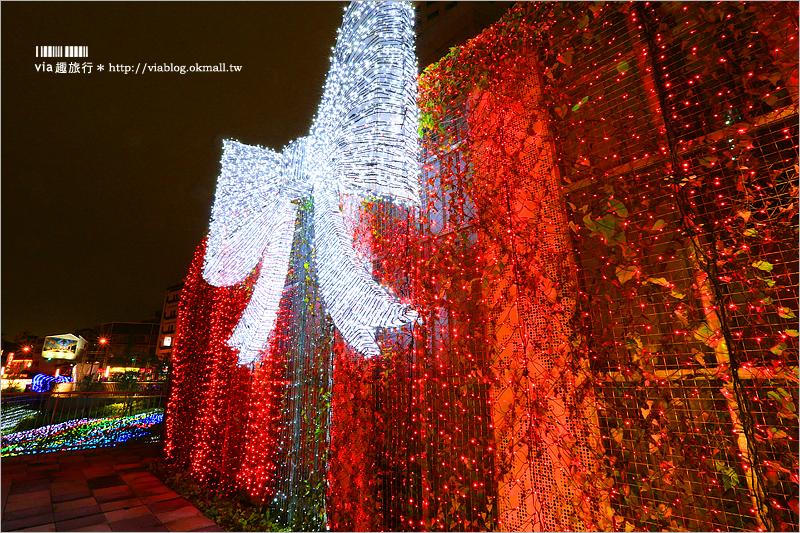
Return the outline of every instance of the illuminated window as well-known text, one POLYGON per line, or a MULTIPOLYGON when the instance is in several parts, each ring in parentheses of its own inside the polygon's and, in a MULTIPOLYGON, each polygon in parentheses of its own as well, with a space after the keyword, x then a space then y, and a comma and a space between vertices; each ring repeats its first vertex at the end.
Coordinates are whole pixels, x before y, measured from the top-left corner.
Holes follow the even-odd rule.
POLYGON ((167 347, 171 346, 172 342, 172 337, 170 336, 165 336, 163 342, 163 346, 167 347))

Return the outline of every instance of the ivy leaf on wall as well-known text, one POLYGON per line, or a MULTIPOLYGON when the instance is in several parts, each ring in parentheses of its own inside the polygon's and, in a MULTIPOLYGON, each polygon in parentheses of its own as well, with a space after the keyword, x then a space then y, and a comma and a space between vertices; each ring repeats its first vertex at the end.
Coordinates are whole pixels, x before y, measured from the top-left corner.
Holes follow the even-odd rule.
POLYGON ((702 165, 706 167, 710 167, 714 166, 719 159, 718 156, 712 155, 705 157, 700 157, 698 158, 698 162, 702 165))
POLYGON ((626 338, 626 345, 627 349, 639 354, 643 353, 643 343, 640 336, 636 335, 634 336, 630 336, 626 338))
POLYGON ((602 236, 606 243, 611 246, 616 243, 625 243, 625 238, 624 233, 616 234, 616 217, 610 213, 594 221, 589 215, 584 216, 583 221, 593 236, 598 235, 602 236))
POLYGON ((608 202, 609 206, 609 210, 616 213, 620 217, 625 219, 628 215, 628 211, 624 204, 618 200, 613 198, 609 198, 608 202))
POLYGON ((787 398, 791 399, 792 397, 788 392, 783 389, 778 389, 778 392, 774 391, 768 391, 767 396, 778 402, 782 406, 785 411, 781 411, 779 414, 785 417, 796 417, 796 408, 793 402, 789 401, 787 398))
POLYGON ((729 466, 724 462, 719 460, 715 460, 714 463, 716 470, 722 474, 723 484, 727 490, 739 486, 739 480, 738 475, 734 469, 729 466))
POLYGON ((716 347, 720 343, 721 339, 717 335, 715 331, 710 328, 708 324, 704 322, 704 323, 693 332, 695 338, 708 346, 712 348, 716 347))
POLYGON ((629 267, 621 266, 616 266, 616 275, 619 281, 624 284, 635 276, 638 270, 636 266, 627 266, 629 267))
POLYGON ((752 264, 753 267, 768 272, 772 272, 774 266, 770 263, 765 261, 757 261, 752 264))
POLYGON ((573 51, 570 50, 572 49, 567 49, 570 51, 566 51, 562 54, 560 54, 557 58, 558 61, 566 65, 571 65, 572 63, 573 55, 573 51))
POLYGON ((685 298, 685 294, 681 291, 674 288, 672 288, 670 292, 670 295, 678 299, 682 299, 685 298))
POLYGON ((786 343, 782 342, 770 348, 770 352, 778 356, 781 356, 788 347, 786 343))
POLYGON ((572 110, 573 112, 577 111, 581 108, 582 104, 585 104, 589 99, 588 95, 587 97, 586 95, 585 97, 574 106, 573 106, 572 110))

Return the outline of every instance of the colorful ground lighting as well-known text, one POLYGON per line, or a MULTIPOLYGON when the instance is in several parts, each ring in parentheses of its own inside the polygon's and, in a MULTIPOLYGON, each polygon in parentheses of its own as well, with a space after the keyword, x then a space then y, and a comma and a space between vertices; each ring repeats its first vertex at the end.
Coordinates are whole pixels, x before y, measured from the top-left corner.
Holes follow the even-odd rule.
POLYGON ((90 419, 85 418, 68 421, 19 432, 2 437, 2 457, 36 453, 75 450, 111 446, 132 441, 145 442, 156 442, 159 436, 153 430, 163 421, 163 410, 156 409, 143 413, 113 418, 90 419))

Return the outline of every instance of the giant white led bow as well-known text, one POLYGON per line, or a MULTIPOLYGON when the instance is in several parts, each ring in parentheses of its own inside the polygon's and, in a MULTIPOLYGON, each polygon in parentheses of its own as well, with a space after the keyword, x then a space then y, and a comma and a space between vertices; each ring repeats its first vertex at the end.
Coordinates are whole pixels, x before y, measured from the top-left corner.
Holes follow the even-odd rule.
POLYGON ((243 281, 261 261, 261 269, 250 300, 227 344, 239 350, 239 364, 250 364, 264 348, 273 329, 287 274, 294 233, 297 200, 309 197, 313 199, 316 261, 320 291, 334 323, 348 344, 368 357, 381 353, 376 342, 376 327, 397 327, 415 320, 418 314, 375 282, 357 257, 340 208, 340 193, 379 195, 409 205, 419 205, 418 120, 412 6, 405 2, 353 2, 346 10, 334 52, 321 103, 309 135, 292 142, 280 152, 226 140, 213 208, 203 271, 204 279, 214 286, 229 286, 243 281))

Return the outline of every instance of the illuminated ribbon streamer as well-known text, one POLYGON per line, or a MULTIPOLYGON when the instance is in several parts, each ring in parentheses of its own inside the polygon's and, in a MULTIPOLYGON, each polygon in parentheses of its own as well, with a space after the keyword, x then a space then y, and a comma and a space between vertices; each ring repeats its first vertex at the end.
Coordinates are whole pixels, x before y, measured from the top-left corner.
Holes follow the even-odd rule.
POLYGON ((369 357, 381 353, 376 341, 376 327, 398 327, 416 320, 417 313, 378 285, 357 257, 339 205, 341 193, 382 196, 407 205, 419 205, 418 118, 416 99, 416 58, 414 52, 413 9, 408 2, 353 2, 346 10, 335 48, 321 103, 309 135, 293 141, 280 153, 260 147, 225 141, 202 276, 213 286, 229 286, 243 281, 260 262, 261 268, 250 301, 227 344, 239 351, 239 364, 249 364, 257 359, 274 327, 288 269, 294 233, 297 200, 311 197, 314 207, 316 263, 322 297, 335 324, 349 346, 369 357))

